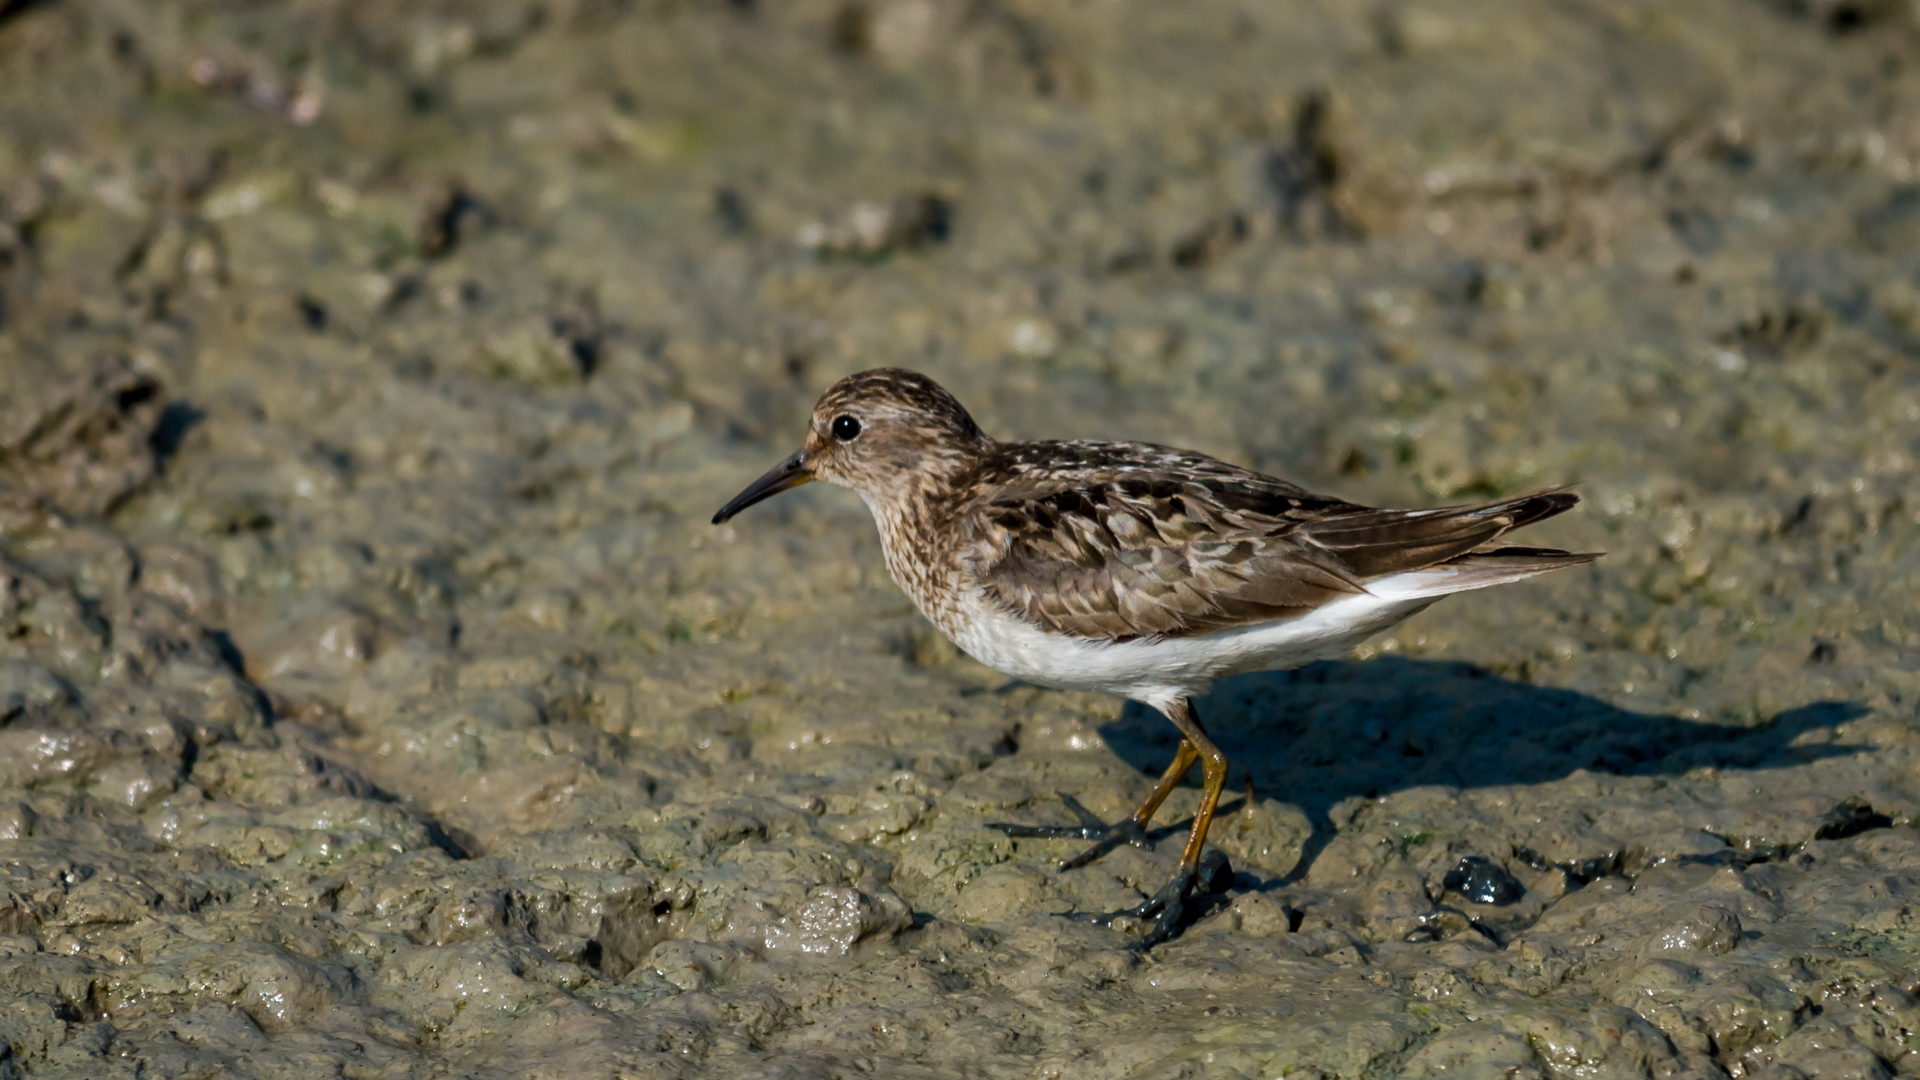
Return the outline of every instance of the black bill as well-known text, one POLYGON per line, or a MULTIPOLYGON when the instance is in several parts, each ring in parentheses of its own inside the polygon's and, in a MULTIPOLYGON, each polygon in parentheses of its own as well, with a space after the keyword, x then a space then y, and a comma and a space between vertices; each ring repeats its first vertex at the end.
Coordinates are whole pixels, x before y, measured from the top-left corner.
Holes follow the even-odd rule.
POLYGON ((721 508, 712 519, 713 525, 725 522, 746 508, 781 492, 808 483, 813 479, 805 466, 804 452, 797 452, 756 480, 721 508))

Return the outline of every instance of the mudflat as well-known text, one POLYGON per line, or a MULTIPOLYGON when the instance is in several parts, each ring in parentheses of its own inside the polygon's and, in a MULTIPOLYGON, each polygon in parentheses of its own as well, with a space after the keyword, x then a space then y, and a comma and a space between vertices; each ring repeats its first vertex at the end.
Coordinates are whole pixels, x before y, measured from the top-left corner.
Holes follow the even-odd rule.
POLYGON ((1224 4, 525 0, 263 3, 0 3, 0 1076, 710 1077, 1920 1076, 1920 15, 1898 2, 1224 4), (1071 820, 1059 791, 1112 820, 1145 794, 1175 748, 1171 725, 1134 705, 1012 684, 946 645, 888 579, 865 508, 816 484, 716 529, 713 509, 796 443, 815 395, 841 373, 886 364, 926 370, 999 436, 1139 439, 1191 447, 1362 502, 1429 507, 1574 482, 1583 507, 1538 528, 1540 544, 1610 553, 1596 565, 1442 603, 1341 662, 1223 681, 1199 708, 1236 770, 1213 837, 1237 875, 1181 937, 1142 957, 1122 933, 1061 917, 1133 904, 1168 876, 1197 787, 1174 793, 1163 842, 1060 874, 1070 842, 1010 840, 985 822, 1071 820))

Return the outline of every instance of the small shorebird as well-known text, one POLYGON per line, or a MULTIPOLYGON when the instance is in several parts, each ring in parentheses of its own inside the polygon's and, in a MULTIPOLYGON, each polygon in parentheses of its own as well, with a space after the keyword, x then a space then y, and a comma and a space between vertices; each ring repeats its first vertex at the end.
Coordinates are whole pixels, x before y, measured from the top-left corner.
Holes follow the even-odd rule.
POLYGON ((1123 843, 1145 844, 1150 818, 1197 760, 1202 764, 1205 789, 1177 870, 1165 887, 1137 907, 1102 917, 1154 918, 1140 945, 1148 947, 1174 934, 1199 877, 1204 842, 1228 773, 1228 761, 1207 737, 1193 704, 1217 677, 1328 660, 1447 596, 1591 561, 1599 555, 1500 544, 1503 534, 1570 509, 1578 497, 1556 489, 1475 506, 1402 511, 1354 505, 1194 452, 1141 443, 1084 441, 998 442, 984 433, 958 401, 930 378, 903 369, 877 369, 839 380, 816 404, 804 446, 716 512, 716 524, 781 491, 816 479, 856 490, 876 519, 889 571, 923 614, 969 656, 1016 679, 1049 687, 1113 692, 1160 710, 1182 732, 1175 758, 1145 801, 1121 822, 1063 827, 998 825, 1012 835, 1091 839, 1095 845, 1060 866, 1081 867, 1123 843))

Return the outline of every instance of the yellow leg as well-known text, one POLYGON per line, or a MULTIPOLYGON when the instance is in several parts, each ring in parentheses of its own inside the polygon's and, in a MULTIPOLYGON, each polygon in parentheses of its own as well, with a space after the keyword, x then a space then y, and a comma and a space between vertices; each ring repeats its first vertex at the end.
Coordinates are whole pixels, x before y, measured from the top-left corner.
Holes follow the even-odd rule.
POLYGON ((1181 872, 1191 873, 1197 870, 1208 831, 1226 782, 1229 767, 1225 755, 1208 739, 1189 700, 1181 699, 1170 712, 1170 718, 1181 730, 1184 737, 1182 749, 1192 748, 1192 754, 1203 761, 1203 795, 1182 853, 1181 872))
POLYGON ((1176 872, 1160 891, 1136 908, 1114 914, 1140 918, 1154 916, 1152 925, 1136 946, 1144 950, 1170 938, 1178 931, 1186 900, 1196 887, 1206 838, 1228 775, 1228 761, 1207 736, 1189 699, 1179 699, 1166 713, 1184 735, 1183 746, 1190 745, 1203 766, 1203 794, 1176 872))
POLYGON ((1149 824, 1154 814, 1183 778, 1200 755, 1191 742, 1183 738, 1178 747, 1175 758, 1149 795, 1134 811, 1130 816, 1133 821, 1143 827, 1149 824))

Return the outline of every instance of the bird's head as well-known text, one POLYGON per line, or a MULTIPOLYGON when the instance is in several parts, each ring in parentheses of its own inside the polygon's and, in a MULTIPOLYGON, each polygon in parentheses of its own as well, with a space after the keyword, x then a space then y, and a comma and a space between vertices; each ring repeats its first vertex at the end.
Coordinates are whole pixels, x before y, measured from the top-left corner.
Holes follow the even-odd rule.
POLYGON ((802 448, 741 492, 712 518, 720 524, 755 503, 813 479, 853 489, 875 508, 898 505, 966 470, 992 442, 953 396, 927 376, 903 369, 884 367, 847 376, 828 389, 816 403, 802 448))

